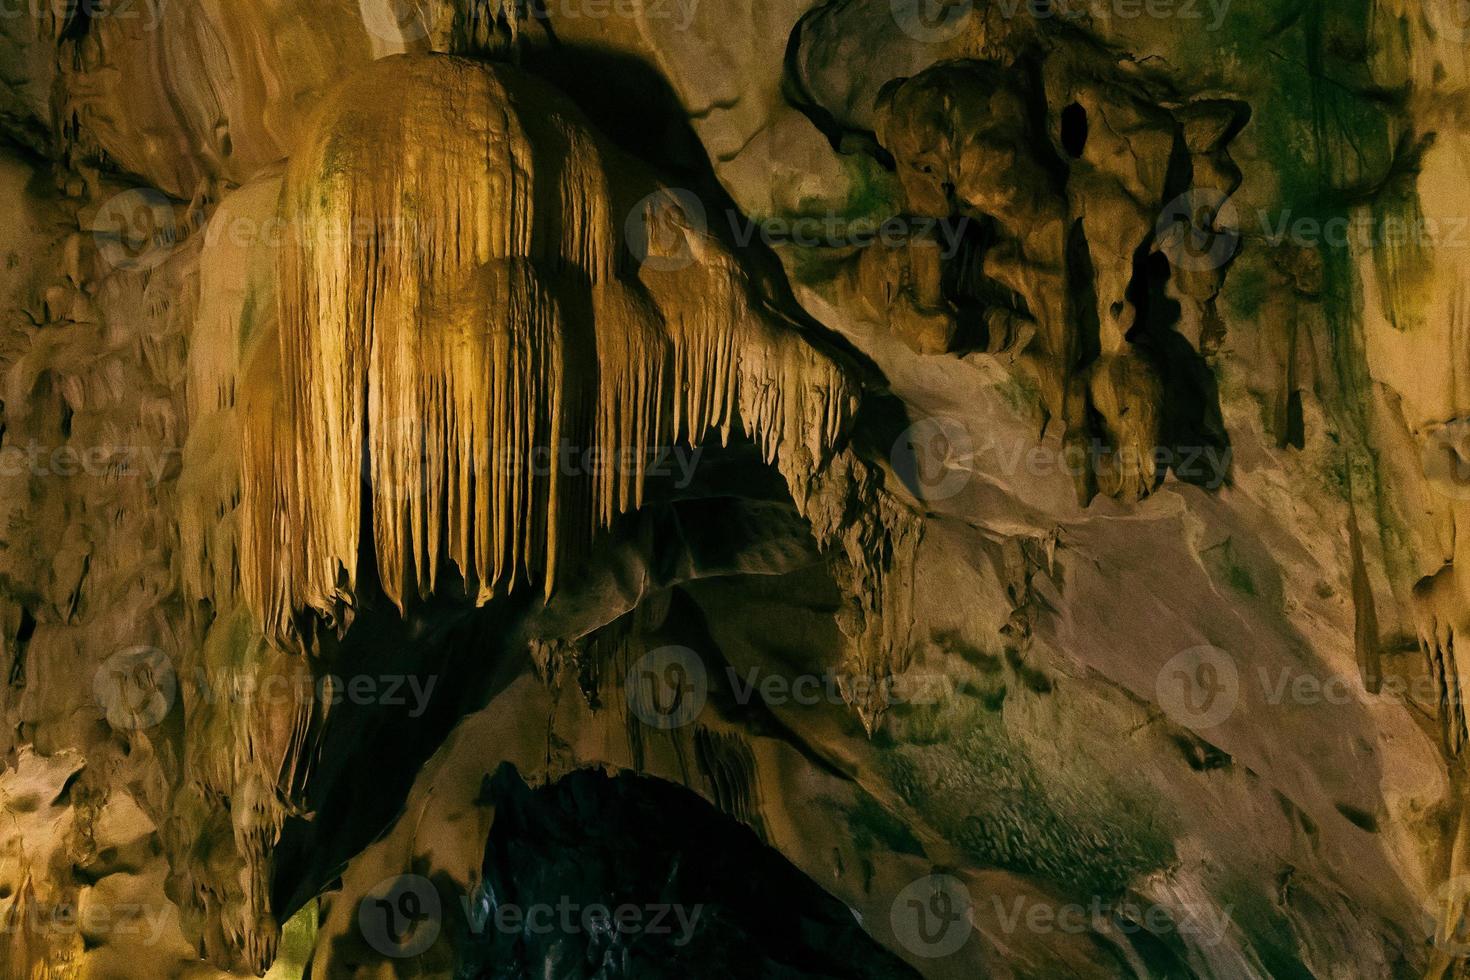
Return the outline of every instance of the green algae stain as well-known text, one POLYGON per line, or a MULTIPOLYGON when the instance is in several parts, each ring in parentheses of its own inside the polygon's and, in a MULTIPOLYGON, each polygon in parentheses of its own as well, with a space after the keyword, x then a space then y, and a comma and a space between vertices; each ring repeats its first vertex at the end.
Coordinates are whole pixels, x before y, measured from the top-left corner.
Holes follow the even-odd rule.
POLYGON ((875 851, 922 856, 925 852, 920 842, 901 821, 867 794, 860 792, 856 806, 847 815, 849 829, 859 850, 866 852, 875 851))
POLYGON ((316 900, 312 900, 288 920, 283 928, 276 959, 263 980, 302 980, 316 940, 318 929, 318 909, 316 900))
POLYGON ((1382 313, 1395 328, 1406 331, 1418 328, 1424 321, 1424 300, 1428 296, 1432 269, 1431 258, 1426 247, 1428 232, 1417 189, 1401 178, 1398 184, 1376 197, 1372 205, 1372 244, 1375 269, 1380 286, 1382 313))
MULTIPOLYGON (((1414 135, 1400 130, 1402 88, 1406 85, 1407 35, 1404 20, 1372 0, 1313 0, 1287 8, 1255 0, 1232 8, 1220 31, 1189 42, 1209 75, 1253 82, 1252 119, 1241 139, 1257 145, 1256 179, 1269 168, 1273 187, 1253 187, 1253 200, 1268 211, 1273 227, 1307 218, 1321 229, 1348 229, 1305 244, 1316 246, 1323 269, 1321 304, 1328 336, 1333 382, 1320 392, 1341 444, 1344 485, 1359 505, 1377 516, 1380 529, 1398 524, 1370 447, 1372 385, 1362 331, 1364 297, 1359 258, 1372 261, 1386 318, 1399 329, 1413 329, 1419 321, 1429 258, 1413 231, 1423 220, 1417 192, 1403 162, 1403 148, 1414 135)), ((1227 290, 1233 311, 1257 310, 1261 284, 1249 281, 1227 290)), ((1403 563, 1385 532, 1385 558, 1392 566, 1403 563)))
POLYGON ((1265 271, 1256 263, 1238 263, 1227 277, 1223 289, 1223 296, 1227 309, 1237 320, 1253 320, 1264 307, 1268 294, 1269 284, 1265 271))
POLYGON ((1040 388, 1032 379, 1016 372, 997 385, 997 392, 1016 415, 1022 417, 1040 417, 1042 404, 1040 388))
POLYGON ((848 154, 839 158, 848 180, 848 191, 844 203, 834 210, 823 197, 809 197, 800 201, 794 212, 783 216, 791 219, 832 216, 840 220, 853 221, 864 219, 880 222, 900 212, 898 180, 868 154, 848 154))
POLYGON ((1115 896, 1137 878, 1169 865, 1174 859, 1172 839, 1146 801, 1093 774, 1082 776, 1040 762, 1021 744, 1008 735, 999 716, 976 711, 968 728, 952 732, 948 741, 925 746, 902 744, 886 755, 887 775, 904 800, 944 837, 958 844, 972 859, 984 865, 1038 877, 1082 895, 1115 896))

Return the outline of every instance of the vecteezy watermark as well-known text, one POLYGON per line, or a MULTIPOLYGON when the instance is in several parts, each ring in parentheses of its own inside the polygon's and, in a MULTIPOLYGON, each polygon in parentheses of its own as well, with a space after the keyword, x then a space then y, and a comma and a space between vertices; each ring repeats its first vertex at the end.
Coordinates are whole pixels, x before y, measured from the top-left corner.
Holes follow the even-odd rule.
POLYGON ((0 449, 0 477, 13 477, 27 474, 38 478, 87 476, 92 477, 124 478, 144 475, 155 485, 161 480, 171 460, 181 456, 181 449, 168 447, 107 445, 99 446, 44 446, 32 439, 24 446, 8 445, 0 449))
MULTIPOLYGON (((206 249, 226 246, 237 249, 260 247, 279 250, 287 245, 317 251, 338 251, 354 246, 391 243, 400 254, 424 257, 427 246, 420 219, 404 215, 382 216, 317 211, 293 220, 276 213, 264 219, 237 213, 223 214, 217 210, 203 230, 206 249)), ((503 175, 491 174, 486 177, 493 185, 504 186, 503 175)), ((502 191, 492 190, 485 197, 495 200, 503 199, 502 191)))
MULTIPOLYGON (((913 670, 899 676, 875 679, 860 675, 845 675, 833 671, 790 675, 763 671, 758 665, 741 670, 727 664, 722 675, 726 693, 736 705, 745 706, 758 702, 768 707, 810 707, 825 705, 845 708, 855 701, 870 703, 877 699, 890 707, 898 705, 937 705, 981 688, 944 674, 913 670)), ((652 727, 667 730, 694 724, 707 702, 712 677, 698 654, 686 647, 668 646, 651 652, 634 663, 627 674, 626 695, 633 715, 652 727)))
POLYGON ((1169 717, 1182 726, 1195 730, 1206 730, 1214 728, 1225 722, 1234 712, 1240 698, 1240 681, 1238 668, 1233 658, 1223 650, 1209 645, 1201 645, 1184 650, 1170 659, 1159 672, 1156 679, 1156 698, 1159 705, 1169 717))
POLYGON ((1072 935, 1119 932, 1129 936, 1144 931, 1161 938, 1172 934, 1191 939, 1194 946, 1216 945, 1225 939, 1232 921, 1230 909, 1211 906, 1178 910, 1159 904, 1128 899, 1114 900, 1095 895, 1084 902, 1054 902, 1019 893, 1008 900, 999 895, 989 895, 989 902, 1000 930, 1008 936, 1022 931, 1041 935, 1057 933, 1072 935))
POLYGON ((1470 875, 1459 875, 1450 878, 1428 896, 1422 908, 1425 931, 1435 948, 1454 958, 1470 958, 1470 875))
POLYGON ((932 244, 938 248, 938 257, 946 261, 957 256, 971 219, 965 216, 939 218, 897 215, 881 220, 865 217, 850 218, 835 214, 817 215, 779 216, 751 219, 732 210, 727 212, 732 238, 738 246, 745 248, 758 238, 764 246, 792 245, 804 248, 844 249, 876 246, 902 248, 917 240, 932 244))
MULTIPOLYGON (((456 453, 456 465, 487 486, 505 477, 517 480, 542 479, 554 475, 572 480, 610 475, 623 479, 667 479, 676 490, 687 489, 692 483, 706 450, 685 445, 663 445, 610 447, 578 445, 567 439, 556 444, 526 447, 504 446, 483 454, 470 448, 456 453)), ((378 499, 400 504, 423 495, 429 466, 430 425, 421 414, 373 424, 368 445, 370 451, 362 456, 362 479, 378 499), (397 460, 392 467, 387 460, 397 460)))
POLYGON ((53 18, 56 24, 70 24, 81 18, 90 23, 107 19, 131 22, 143 22, 144 31, 155 31, 160 24, 166 0, 0 0, 0 21, 29 17, 34 19, 53 18))
MULTIPOLYGON (((898 215, 883 219, 845 216, 837 213, 786 215, 752 218, 730 207, 716 213, 736 246, 745 249, 758 241, 767 248, 790 245, 803 248, 844 249, 878 246, 898 249, 920 240, 938 247, 940 259, 948 260, 958 254, 971 219, 966 216, 938 218, 898 215)), ((683 188, 662 188, 638 200, 625 219, 624 230, 626 245, 640 268, 656 271, 679 271, 699 260, 700 240, 711 234, 712 214, 697 194, 683 188)))
POLYGON ((925 503, 938 502, 952 498, 964 490, 974 474, 976 451, 967 426, 957 419, 937 416, 923 419, 906 428, 894 443, 890 458, 897 475, 925 503))
POLYGON ((1363 250, 1414 245, 1430 250, 1461 250, 1470 248, 1470 216, 1430 215, 1411 218, 1394 214, 1375 215, 1365 208, 1350 214, 1324 218, 1297 214, 1290 207, 1278 212, 1258 211, 1260 234, 1267 244, 1274 246, 1289 243, 1304 247, 1357 248, 1363 250))
MULTIPOLYGON (((370 246, 386 251, 390 248, 408 260, 426 257, 433 238, 424 234, 421 218, 411 215, 365 215, 331 207, 329 199, 298 213, 260 217, 219 209, 209 214, 192 210, 185 219, 178 216, 182 206, 154 188, 141 187, 122 192, 105 201, 92 220, 91 229, 101 258, 113 267, 125 270, 151 269, 164 262, 181 243, 194 234, 202 234, 206 250, 224 246, 241 250, 253 248, 278 249, 290 246, 309 252, 339 252, 354 246, 370 246)), ((487 201, 503 201, 512 192, 508 176, 494 169, 481 179, 486 187, 480 192, 487 201)), ((361 0, 365 4, 389 0, 361 0)))
POLYGON ((845 707, 856 701, 867 703, 878 700, 890 707, 902 704, 915 705, 933 705, 942 703, 969 689, 969 684, 939 673, 911 672, 898 676, 875 679, 860 675, 840 675, 836 673, 786 675, 764 672, 758 667, 752 667, 742 672, 731 666, 726 668, 726 678, 735 702, 743 706, 752 703, 758 694, 761 702, 768 706, 779 707, 791 705, 809 707, 824 704, 845 707))
POLYGON ((1056 476, 1080 477, 1090 473, 1100 475, 1149 471, 1159 474, 1171 472, 1181 480, 1214 491, 1227 481, 1234 454, 1230 447, 1206 446, 1112 446, 1098 438, 1059 445, 1021 440, 1006 442, 989 432, 977 441, 963 420, 945 416, 931 416, 912 424, 897 437, 889 457, 897 475, 923 502, 934 503, 950 499, 962 492, 977 474, 1011 478, 1045 479, 1056 476))
POLYGON ((695 242, 708 233, 709 224, 707 211, 702 201, 693 192, 680 188, 661 188, 636 202, 624 221, 624 233, 627 247, 640 268, 655 271, 677 271, 688 267, 696 261, 695 242))
POLYGON ((973 0, 890 0, 890 12, 895 23, 902 32, 917 41, 928 44, 940 44, 953 40, 971 28, 975 15, 973 0))
POLYGON ((1272 248, 1288 244, 1310 249, 1355 249, 1363 251, 1416 245, 1428 251, 1470 250, 1470 215, 1422 215, 1376 214, 1367 207, 1348 213, 1325 216, 1298 213, 1289 207, 1280 210, 1258 209, 1248 222, 1234 203, 1218 190, 1203 187, 1179 196, 1164 207, 1154 229, 1157 245, 1176 267, 1191 271, 1209 271, 1223 268, 1237 255, 1243 239, 1258 240, 1272 248))
MULTIPOLYGON (((855 700, 895 705, 929 706, 985 697, 991 692, 988 683, 919 669, 880 679, 834 672, 786 674, 765 671, 757 666, 742 668, 729 665, 713 676, 697 653, 685 647, 673 646, 657 649, 634 663, 627 676, 626 695, 634 715, 655 728, 672 729, 693 724, 706 704, 713 680, 720 679, 725 698, 743 707, 757 702, 768 707, 848 706, 855 700)), ((1241 703, 1245 684, 1253 684, 1260 703, 1269 705, 1336 706, 1393 702, 1435 704, 1447 697, 1458 703, 1459 691, 1441 692, 1438 681, 1431 675, 1377 677, 1372 692, 1357 678, 1349 675, 1312 673, 1292 666, 1274 668, 1262 665, 1244 673, 1234 657, 1218 647, 1203 644, 1178 653, 1162 666, 1155 678, 1155 700, 1169 717, 1184 727, 1202 731, 1215 728, 1230 719, 1241 703)))
POLYGON ((374 950, 385 956, 396 958, 406 958, 419 955, 432 946, 442 928, 442 906, 438 892, 431 881, 419 875, 403 875, 382 881, 359 902, 357 921, 362 936, 374 950))
POLYGON ((613 906, 596 902, 583 903, 563 895, 555 903, 541 902, 526 904, 498 901, 489 887, 483 883, 469 896, 460 898, 470 933, 481 936, 489 929, 508 936, 576 935, 607 936, 615 932, 625 935, 672 936, 671 944, 682 948, 692 940, 704 910, 703 904, 688 906, 678 903, 624 903, 613 906))
POLYGON ((114 268, 129 271, 152 269, 164 262, 189 231, 177 218, 174 204, 160 192, 149 188, 136 188, 113 196, 100 207, 93 219, 92 232, 100 257, 114 268))
POLYGON ((182 678, 169 657, 155 646, 134 646, 111 655, 93 675, 94 700, 111 727, 119 731, 142 731, 162 723, 183 692, 188 694, 193 705, 320 705, 326 707, 346 704, 406 709, 406 717, 414 720, 426 714, 438 680, 438 675, 392 674, 314 674, 304 668, 291 673, 259 673, 247 670, 223 671, 200 667, 182 678))
POLYGON ((112 903, 95 901, 90 898, 80 903, 13 903, 8 910, 0 914, 0 936, 8 937, 16 933, 35 936, 69 936, 80 935, 94 939, 103 935, 138 937, 145 946, 156 946, 164 937, 165 932, 175 920, 177 909, 171 904, 156 905, 136 902, 112 903))
POLYGON ((1353 673, 1315 672, 1291 665, 1277 667, 1262 665, 1243 672, 1233 656, 1216 647, 1205 645, 1187 649, 1170 659, 1156 676, 1156 701, 1170 718, 1186 727, 1200 731, 1217 727, 1229 719, 1241 703, 1244 690, 1249 687, 1264 705, 1324 706, 1337 707, 1391 703, 1430 705, 1461 702, 1463 695, 1458 689, 1442 690, 1440 680, 1428 673, 1405 676, 1389 674, 1364 679, 1353 673))
POLYGON ((403 875, 380 882, 358 904, 358 926, 364 938, 374 950, 392 959, 417 956, 431 947, 443 928, 446 907, 458 906, 469 934, 482 937, 488 930, 508 936, 588 935, 592 936, 625 935, 671 936, 672 945, 682 947, 692 940, 704 908, 702 904, 688 906, 676 903, 625 903, 614 905, 593 902, 583 903, 563 894, 554 902, 519 903, 500 901, 483 882, 469 893, 445 899, 430 880, 418 875, 403 875))
POLYGON ((667 730, 682 727, 693 722, 704 708, 709 693, 709 676, 702 660, 695 651, 683 646, 666 646, 649 652, 633 664, 626 677, 625 691, 630 709, 636 717, 651 727, 667 730))
POLYGON ((950 956, 964 947, 974 929, 972 900, 968 889, 960 879, 947 874, 932 874, 912 882, 898 894, 890 909, 890 924, 899 943, 913 955, 928 959, 950 956))
POLYGON ((1188 271, 1204 272, 1222 268, 1234 258, 1240 246, 1240 222, 1238 212, 1226 193, 1210 188, 1198 188, 1181 195, 1169 202, 1161 213, 1155 227, 1155 241, 1174 267, 1188 271))
POLYGON ((1038 20, 1108 21, 1165 20, 1198 22, 1205 31, 1217 31, 1224 24, 1233 0, 996 0, 996 7, 1006 19, 1028 17, 1038 20))
POLYGON ((304 705, 315 703, 324 706, 351 705, 405 708, 407 718, 416 719, 426 714, 438 680, 438 675, 395 674, 391 673, 346 675, 329 673, 318 676, 303 668, 291 674, 272 673, 258 674, 248 671, 216 671, 199 668, 186 683, 197 703, 224 704, 304 705))
MULTIPOLYGON (((1175 935, 1189 939, 1192 946, 1212 946, 1225 940, 1233 922, 1230 908, 1214 906, 1176 908, 1153 902, 1096 895, 1081 901, 1060 901, 1027 894, 1002 895, 990 894, 983 900, 1000 932, 1008 937, 1024 932, 1037 935, 1132 934, 1146 932, 1159 937, 1175 935)), ((891 907, 891 923, 896 938, 905 949, 921 958, 941 958, 960 952, 975 929, 978 907, 963 881, 949 874, 932 874, 911 883, 900 892, 891 907)))
POLYGON ((150 646, 134 646, 116 652, 101 665, 93 676, 93 695, 109 725, 116 731, 138 731, 154 727, 166 718, 177 698, 178 680, 171 661, 160 649, 150 646))
POLYGON ((1359 677, 1334 673, 1323 675, 1288 666, 1274 670, 1259 666, 1253 673, 1265 703, 1272 705, 1292 704, 1306 706, 1326 705, 1331 706, 1364 705, 1388 702, 1427 704, 1460 703, 1463 694, 1457 689, 1441 691, 1439 681, 1431 674, 1426 673, 1408 677, 1390 674, 1374 678, 1375 690, 1371 692, 1359 677))

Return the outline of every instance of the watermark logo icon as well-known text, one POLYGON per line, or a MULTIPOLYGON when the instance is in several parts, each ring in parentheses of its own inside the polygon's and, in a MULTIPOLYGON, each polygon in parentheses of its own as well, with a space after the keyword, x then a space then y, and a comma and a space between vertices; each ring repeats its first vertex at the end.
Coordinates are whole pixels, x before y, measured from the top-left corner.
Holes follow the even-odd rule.
POLYGON ((902 32, 917 41, 928 44, 940 44, 954 39, 970 27, 974 12, 972 0, 890 0, 890 12, 896 24, 902 32))
POLYGON ((140 188, 123 192, 112 197, 100 207, 92 222, 93 237, 101 258, 113 268, 129 271, 153 269, 165 261, 184 236, 184 229, 180 228, 173 205, 162 193, 152 189, 140 188))
POLYGON ((428 949, 438 937, 442 921, 440 897, 432 882, 420 875, 402 875, 382 882, 360 901, 358 911, 358 925, 364 938, 373 949, 385 956, 393 958, 407 958, 419 955, 428 949))
POLYGON ((109 725, 116 731, 136 731, 151 728, 162 722, 177 699, 178 677, 172 664, 163 650, 150 646, 135 646, 115 652, 97 669, 93 679, 93 694, 109 725))
POLYGON ((358 0, 363 23, 368 32, 382 40, 392 43, 408 43, 424 39, 430 34, 426 16, 414 0, 358 0))
POLYGON ((1213 188, 1198 188, 1176 197, 1165 206, 1156 224, 1155 240, 1174 267, 1186 271, 1203 272, 1221 269, 1236 256, 1241 242, 1239 213, 1226 194, 1213 188))
POLYGON ((891 461, 898 476, 924 502, 936 502, 949 499, 960 493, 970 482, 971 466, 975 456, 975 446, 967 427, 956 419, 944 417, 930 417, 915 423, 901 433, 892 450, 891 461))
POLYGON ((899 893, 891 908, 891 924, 896 938, 912 954, 926 958, 937 958, 950 955, 962 949, 974 929, 971 897, 964 883, 955 876, 933 873, 910 884, 899 893))
POLYGON ((636 717, 651 727, 667 730, 682 727, 694 721, 702 710, 708 698, 709 680, 705 666, 696 651, 680 646, 666 646, 647 653, 630 668, 626 681, 626 693, 630 709, 636 717))
POLYGON ((640 269, 665 272, 682 270, 693 264, 696 259, 692 242, 708 233, 708 214, 702 201, 693 192, 680 188, 661 188, 637 201, 628 214, 624 228, 627 245, 640 269))
POLYGON ((1222 649, 1203 644, 1178 653, 1163 666, 1156 679, 1156 696, 1158 704, 1171 719, 1190 729, 1201 730, 1217 727, 1232 715, 1239 701, 1240 689, 1239 671, 1233 658, 1222 649))

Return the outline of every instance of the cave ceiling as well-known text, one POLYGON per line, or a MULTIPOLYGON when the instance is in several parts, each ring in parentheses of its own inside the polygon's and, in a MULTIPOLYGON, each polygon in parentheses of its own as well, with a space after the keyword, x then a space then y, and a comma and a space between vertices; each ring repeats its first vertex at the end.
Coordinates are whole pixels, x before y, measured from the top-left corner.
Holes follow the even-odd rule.
POLYGON ((1449 0, 0 0, 0 980, 838 978, 1240 980, 1470 977, 1470 782, 1459 648, 1470 650, 1470 576, 1457 533, 1470 493, 1470 10, 1449 0))

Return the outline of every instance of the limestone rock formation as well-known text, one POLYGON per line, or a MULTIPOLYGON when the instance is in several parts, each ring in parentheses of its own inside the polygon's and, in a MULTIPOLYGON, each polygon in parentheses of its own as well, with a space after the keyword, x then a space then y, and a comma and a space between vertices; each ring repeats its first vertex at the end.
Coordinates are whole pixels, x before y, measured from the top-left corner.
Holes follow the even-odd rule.
POLYGON ((1470 585, 1461 546, 1470 461, 1464 258, 1470 29, 1452 3, 776 0, 737 7, 690 0, 329 0, 320 4, 98 1, 0 10, 0 544, 0 713, 0 975, 31 978, 644 977, 1470 977, 1465 684, 1470 585))

